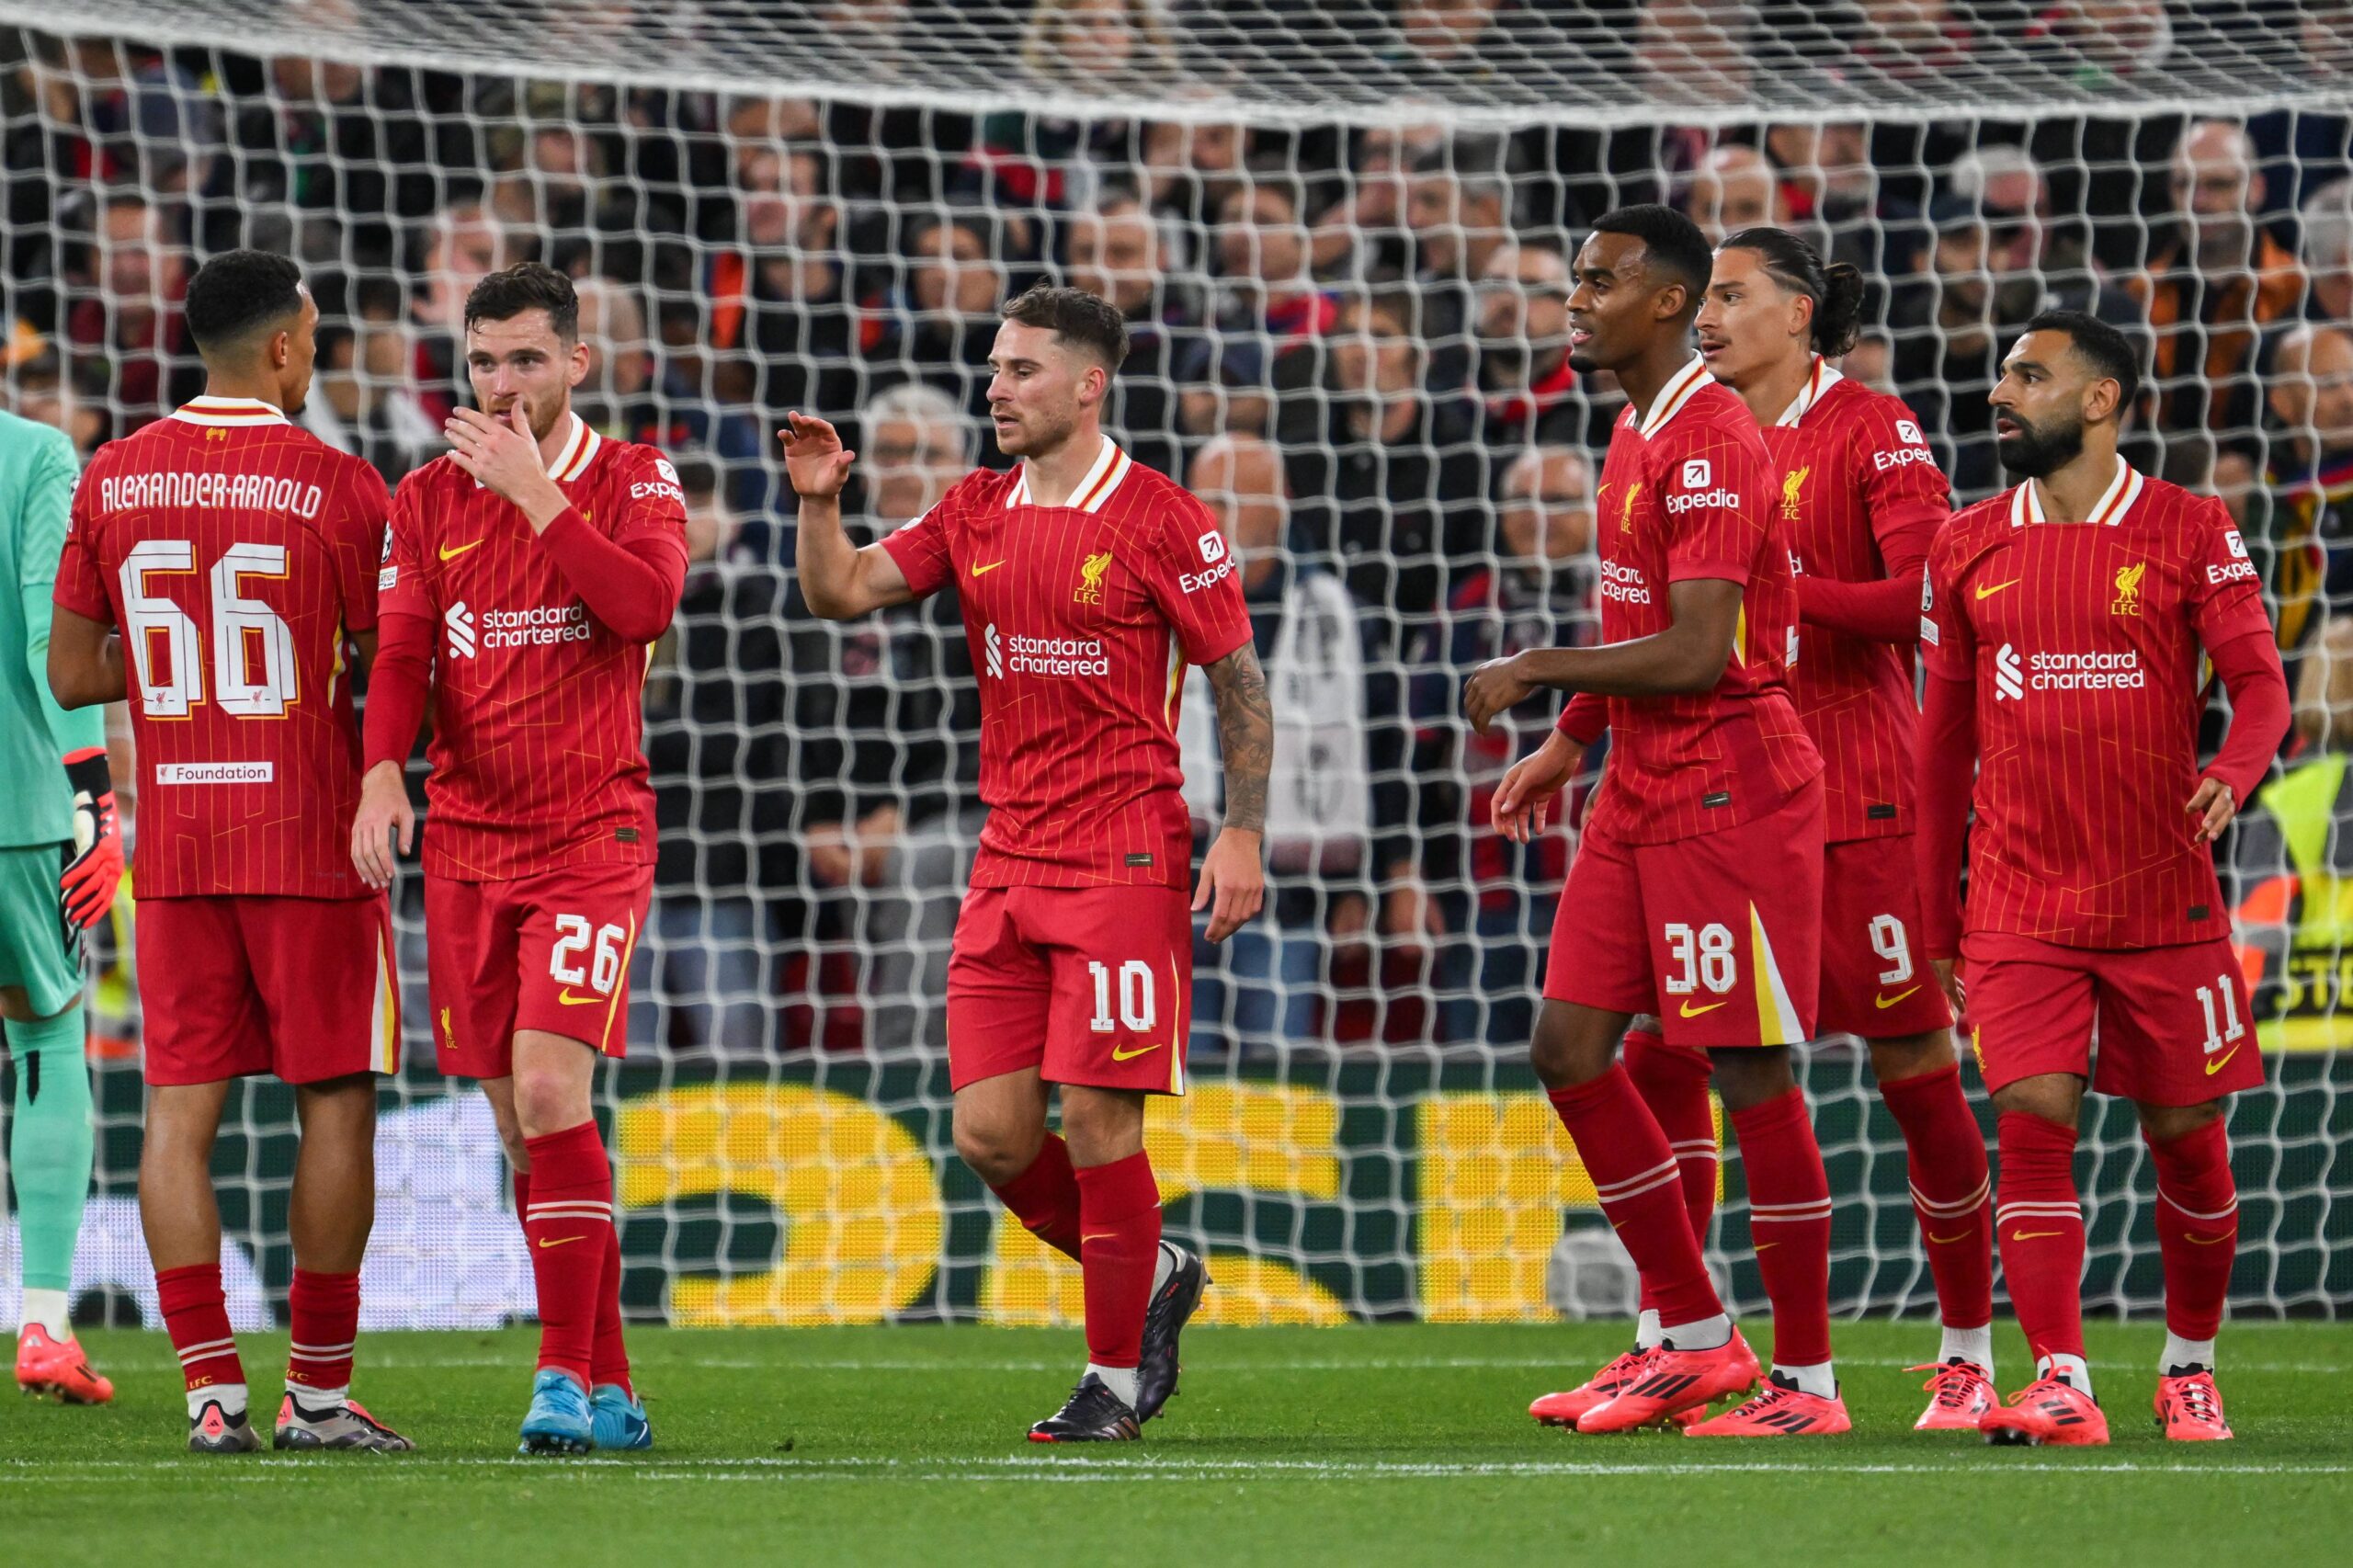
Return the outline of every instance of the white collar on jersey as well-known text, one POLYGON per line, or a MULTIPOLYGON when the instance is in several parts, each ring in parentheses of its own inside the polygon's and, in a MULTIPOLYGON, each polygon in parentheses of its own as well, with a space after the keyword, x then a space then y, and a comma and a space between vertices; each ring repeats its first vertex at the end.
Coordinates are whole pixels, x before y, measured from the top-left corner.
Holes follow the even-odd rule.
MULTIPOLYGON (((2084 521, 2110 526, 2118 524, 2138 498, 2145 483, 2144 478, 2120 456, 2117 473, 2084 521)), ((2040 524, 2049 520, 2042 506, 2036 481, 2029 480, 2015 489, 2009 513, 2012 528, 2030 523, 2040 524)))
MULTIPOLYGON (((579 478, 594 460, 603 442, 603 437, 576 415, 568 413, 570 426, 565 440, 555 459, 547 463, 546 473, 559 483, 568 483, 579 478)), ((476 480, 475 488, 483 488, 483 482, 476 480)))
POLYGON ((1639 426, 1640 434, 1647 439, 1655 437, 1701 387, 1709 383, 1711 379, 1702 358, 1695 351, 1688 361, 1661 390, 1639 426))
POLYGON ((221 427, 258 426, 290 423, 281 409, 262 400, 205 395, 192 399, 173 412, 171 418, 199 426, 221 427))
POLYGON ((1820 354, 1813 358, 1813 371, 1794 399, 1776 421, 1776 427, 1794 427, 1800 425, 1805 415, 1845 377, 1820 354))
MULTIPOLYGON (((1131 471, 1133 462, 1108 436, 1095 462, 1074 489, 1064 506, 1091 514, 1097 513, 1131 471)), ((1008 494, 1006 508, 1034 504, 1030 501, 1029 464, 1026 460, 1020 465, 1018 480, 1008 494)))

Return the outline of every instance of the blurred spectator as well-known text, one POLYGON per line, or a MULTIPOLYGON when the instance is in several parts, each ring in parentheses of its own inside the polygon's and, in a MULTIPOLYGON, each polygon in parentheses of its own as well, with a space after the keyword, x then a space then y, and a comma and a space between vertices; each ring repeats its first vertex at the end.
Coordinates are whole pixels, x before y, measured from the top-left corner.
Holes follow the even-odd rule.
POLYGON ((853 347, 857 334, 847 286, 839 204, 826 190, 828 158, 819 146, 746 143, 736 150, 737 229, 734 244, 713 247, 703 267, 702 285, 710 308, 709 343, 720 369, 715 386, 723 401, 757 408, 765 425, 776 425, 790 409, 836 415, 854 406, 859 388, 853 347))
POLYGON ((1347 307, 1331 347, 1331 421, 1324 439, 1309 447, 1288 447, 1293 495, 1321 503, 1302 522, 1306 544, 1324 560, 1336 559, 1347 585, 1362 606, 1373 658, 1392 664, 1442 600, 1449 565, 1484 547, 1483 470, 1459 404, 1436 405, 1426 388, 1423 347, 1411 334, 1411 299, 1393 290, 1347 307))
POLYGON ((489 274, 525 257, 509 248, 507 232, 475 200, 463 200, 443 208, 424 226, 422 253, 414 270, 410 311, 416 330, 412 345, 414 376, 424 411, 438 429, 460 401, 460 342, 465 301, 473 287, 489 274))
MULTIPOLYGON (((1142 197, 1155 217, 1188 235, 1208 225, 1223 202, 1247 181, 1248 129, 1241 124, 1211 120, 1160 120, 1144 127, 1141 160, 1142 197)), ((1177 88, 1168 96, 1179 102, 1214 97, 1211 88, 1197 85, 1177 88)), ((1195 265, 1200 258, 1196 251, 1189 249, 1175 258, 1182 267, 1195 265)))
POLYGON ((2177 222, 2147 261, 2145 273, 2127 280, 2126 287, 2143 306, 2154 339, 2153 377, 2157 426, 2172 437, 2204 431, 2203 456, 2210 464, 2214 442, 2259 459, 2259 400, 2255 358, 2260 328, 2300 309, 2305 282, 2294 257, 2256 222, 2266 199, 2265 176, 2254 165, 2252 145, 2239 124, 2219 119, 2189 121, 2174 153, 2171 178, 2177 222))
POLYGON ((1358 133, 1355 155, 1341 196, 1318 215, 1313 225, 1312 257, 1317 276, 1361 278, 1408 270, 1406 210, 1411 172, 1424 156, 1444 147, 1446 132, 1441 124, 1427 124, 1369 127, 1358 133))
POLYGON ((1513 235, 1513 189, 1509 168, 1510 144, 1497 134, 1459 134, 1445 145, 1427 151, 1415 161, 1406 205, 1422 313, 1414 328, 1424 343, 1431 385, 1449 390, 1462 385, 1470 371, 1469 335, 1473 314, 1472 284, 1513 235))
POLYGON ((77 454, 85 462, 108 437, 107 391, 102 377, 70 378, 53 345, 36 341, 22 358, 11 353, 8 373, 9 406, 18 416, 63 430, 73 441, 77 454), (74 381, 86 379, 96 384, 78 386, 74 381))
POLYGON ((1881 179, 1870 160, 1869 127, 1859 121, 1791 122, 1776 123, 1767 133, 1765 150, 1779 180, 1777 199, 1795 221, 1813 222, 1827 244, 1825 259, 1847 262, 1869 274, 1883 266, 1889 225, 1916 217, 1916 210, 1882 201, 1881 179))
POLYGON ((590 347, 591 358, 587 377, 573 391, 574 410, 593 427, 614 438, 654 445, 668 453, 683 450, 693 443, 685 423, 672 420, 654 389, 655 358, 644 312, 634 291, 604 278, 591 277, 576 280, 580 340, 590 347))
POLYGON ((1759 224, 1788 228, 1796 220, 1770 163, 1756 148, 1729 142, 1711 149, 1694 171, 1685 198, 1685 210, 1713 245, 1731 233, 1759 224))
POLYGON ((1021 62, 1031 78, 1042 86, 1063 87, 1081 83, 1098 92, 1107 85, 1131 94, 1163 85, 1177 73, 1174 40, 1158 0, 1034 0, 1021 43, 1021 62))
MULTIPOLYGON (((863 998, 866 1033, 872 1045, 944 1044, 946 960, 961 885, 979 828, 971 790, 978 721, 968 651, 951 593, 853 624, 822 620, 806 612, 796 593, 789 612, 794 687, 790 737, 804 887, 816 924, 815 988, 840 1003, 863 998)), ((972 466, 972 422, 938 388, 915 382, 880 392, 860 413, 866 518, 855 533, 866 543, 920 517, 972 466)))
MULTIPOLYGON (((986 413, 987 361, 999 323, 998 309, 1007 296, 1008 279, 997 248, 1002 227, 987 212, 959 207, 944 217, 924 216, 909 223, 904 239, 906 266, 900 335, 874 346, 874 355, 948 393, 959 407, 976 419, 986 413)), ((983 430, 981 461, 997 461, 993 434, 983 430)))
POLYGON ((753 1054, 773 1048, 766 998, 776 987, 762 954, 773 942, 770 892, 788 879, 776 846, 790 809, 779 741, 787 710, 785 658, 779 621, 784 583, 775 569, 738 559, 732 545, 739 524, 721 498, 718 468, 699 457, 674 451, 688 517, 689 567, 679 610, 650 665, 645 697, 645 745, 657 809, 656 893, 644 942, 646 983, 632 994, 632 1034, 676 1051, 753 1054))
POLYGON ((1118 306, 1129 324, 1130 352, 1112 385, 1104 424, 1133 459, 1168 475, 1179 469, 1181 431, 1175 381, 1192 323, 1181 291, 1169 279, 1166 249, 1160 226, 1137 195, 1122 190, 1108 195, 1091 210, 1074 214, 1067 227, 1066 258, 1069 282, 1118 306))
MULTIPOLYGON (((1178 75, 1174 39, 1158 0, 1033 0, 1019 48, 1022 71, 1035 86, 1055 94, 1157 95, 1165 91, 1178 75)), ((977 178, 977 194, 993 204, 1055 208, 1089 205, 1096 199, 1105 168, 1129 162, 1139 129, 1131 121, 1107 113, 1081 119, 1007 111, 987 115, 967 165, 977 178)))
POLYGON ((2059 0, 2040 12, 2025 32, 2028 48, 2080 88, 2091 93, 2125 94, 2133 91, 2135 78, 2160 69, 2173 51, 2174 34, 2164 0, 2059 0))
POLYGON ((428 213, 434 199, 432 125, 419 111, 411 74, 396 68, 375 71, 356 63, 280 55, 267 62, 267 94, 245 102, 233 116, 230 135, 237 155, 220 164, 215 184, 233 232, 207 233, 213 248, 266 242, 256 221, 274 211, 286 250, 309 265, 342 262, 369 272, 390 272, 400 261, 392 223, 428 213))
POLYGON ((2300 258, 2307 286, 2302 313, 2311 320, 2353 324, 2353 179, 2336 179, 2316 189, 2302 207, 2300 258))
POLYGON ((1568 260, 1560 245, 1549 240, 1532 238, 1493 254, 1481 275, 1478 290, 1476 394, 1483 406, 1483 437, 1493 447, 1585 439, 1587 405, 1579 392, 1576 372, 1569 366, 1566 303, 1573 283, 1568 260))
POLYGON ((1711 106, 1746 97, 1750 89, 1753 68, 1746 37, 1755 21, 1753 7, 1743 0, 1641 0, 1635 40, 1638 97, 1667 105, 1711 106))
POLYGON ((2290 665, 2324 619, 2353 610, 2353 330, 2332 324, 2301 324, 2287 330, 2277 347, 2267 397, 2277 436, 2271 446, 2272 462, 2260 491, 2247 497, 2241 520, 2245 536, 2276 605, 2275 617, 2280 645, 2290 665))
POLYGON ((1949 0, 1854 0, 1861 28, 1850 47, 1857 62, 1869 70, 1902 80, 1938 81, 1971 70, 1977 43, 1970 22, 1949 0))
POLYGON ((70 275, 65 333, 74 360, 110 370, 107 398, 114 417, 112 436, 123 436, 203 392, 204 373, 186 330, 181 303, 193 266, 172 211, 123 187, 107 195, 97 204, 91 233, 70 275))
POLYGON ((1981 498, 2000 487, 2000 472, 1993 441, 1992 411, 1985 401, 1997 377, 2010 331, 2033 315, 2039 295, 2027 270, 2035 239, 2031 227, 2012 216, 1989 221, 1961 197, 1943 196, 1931 206, 1930 270, 1923 279, 1899 291, 1890 309, 1896 390, 1918 415, 1959 500, 1981 498), (1995 285, 1996 271, 2013 280, 2027 278, 2029 287, 2000 293, 1995 285))
POLYGON ((324 440, 365 458, 392 483, 445 449, 441 422, 430 415, 416 382, 414 336, 402 311, 399 286, 387 277, 363 280, 355 291, 353 318, 331 329, 321 329, 317 381, 301 422, 324 440))
MULTIPOLYGON (((1268 783, 1265 839, 1269 872, 1266 921, 1244 927, 1227 943, 1222 960, 1213 949, 1197 954, 1195 1038, 1200 1050, 1222 1045, 1228 1029, 1245 1044, 1314 1037, 1327 962, 1328 882, 1362 881, 1370 840, 1371 791, 1363 722, 1367 689, 1353 602, 1336 577, 1319 567, 1296 565, 1284 547, 1290 511, 1280 458, 1270 445, 1253 436, 1223 435, 1204 445, 1187 471, 1184 483, 1218 517, 1239 569, 1275 715, 1276 748, 1268 783)), ((1221 766, 1207 679, 1195 668, 1179 715, 1187 798, 1199 828, 1212 835, 1222 815, 1221 766)))
POLYGON ((1855 346, 1838 363, 1842 373, 1873 390, 1893 394, 1895 391, 1893 345, 1885 332, 1869 328, 1859 335, 1855 346))
POLYGON ((1497 560, 1465 577, 1450 594, 1446 615, 1414 660, 1414 715, 1427 743, 1451 755, 1465 784, 1462 822, 1470 908, 1452 919, 1476 934, 1480 957, 1472 997, 1483 1006, 1484 1017, 1458 1029, 1501 1044, 1525 1040, 1532 1028, 1535 983, 1568 857, 1566 822, 1555 821, 1547 834, 1525 847, 1502 839, 1488 827, 1490 802, 1506 769, 1551 733, 1559 699, 1546 691, 1499 718, 1483 737, 1460 722, 1461 686, 1481 663, 1531 649, 1588 645, 1598 640, 1593 466, 1581 450, 1547 444, 1523 451, 1506 471, 1501 485, 1497 560))

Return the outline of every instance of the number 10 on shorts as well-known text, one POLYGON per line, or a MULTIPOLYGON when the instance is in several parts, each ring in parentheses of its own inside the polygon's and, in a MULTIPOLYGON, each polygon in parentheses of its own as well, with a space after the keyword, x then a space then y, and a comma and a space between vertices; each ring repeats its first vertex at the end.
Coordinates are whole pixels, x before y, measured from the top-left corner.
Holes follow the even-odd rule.
POLYGON ((1088 972, 1093 985, 1094 1012, 1088 1025, 1093 1033, 1108 1034, 1123 1028, 1131 1033, 1148 1031, 1156 1026, 1156 1002, 1154 972, 1143 960, 1132 960, 1120 963, 1116 971, 1118 1015, 1115 1022, 1112 1010, 1115 971, 1101 960, 1089 960, 1088 972))

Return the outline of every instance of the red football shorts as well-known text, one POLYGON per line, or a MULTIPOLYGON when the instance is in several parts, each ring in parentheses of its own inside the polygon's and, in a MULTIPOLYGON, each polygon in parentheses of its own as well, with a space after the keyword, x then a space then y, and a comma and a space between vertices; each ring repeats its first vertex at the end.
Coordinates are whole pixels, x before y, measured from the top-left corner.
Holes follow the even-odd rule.
POLYGON ((1824 835, 1823 793, 1819 781, 1810 783, 1777 810, 1740 825, 1656 846, 1629 846, 1588 831, 1578 846, 1556 914, 1546 972, 1545 997, 1608 1011, 1660 1016, 1667 1041, 1698 1049, 1802 1043, 1813 1034, 1820 969, 1824 835))
POLYGON ((1181 1096, 1189 1019, 1192 935, 1188 899, 1181 890, 1156 886, 1063 888, 972 887, 961 905, 947 978, 947 1023, 951 1088, 1031 1067, 1048 1082, 1181 1096))
POLYGON ((381 895, 349 900, 244 894, 141 899, 134 921, 147 1084, 154 1085, 196 1085, 267 1073, 290 1084, 314 1083, 363 1073, 393 1073, 399 1069, 399 995, 387 899, 381 895))
POLYGON ((2008 933, 1969 934, 1962 942, 1968 1008, 1980 1072, 1990 1092, 2039 1074, 2068 1074, 2088 1078, 2098 1092, 2158 1106, 2194 1106, 2262 1085, 2264 1072, 2239 960, 2227 939, 2131 950, 2068 948, 2008 933))
POLYGON ((635 944, 649 905, 653 879, 650 864, 576 866, 509 881, 474 882, 426 876, 426 904, 429 990, 439 1068, 443 1074, 481 1079, 512 1075, 512 1039, 518 1030, 540 1030, 580 1040, 604 1055, 626 1055, 629 977, 635 944))
POLYGON ((1867 1040, 1900 1039, 1950 1028, 1951 1014, 1928 961, 1916 945, 1920 909, 1912 837, 1897 835, 1835 843, 1825 850, 1823 894, 1822 968, 1817 1028, 1822 1035, 1850 1034, 1867 1040))

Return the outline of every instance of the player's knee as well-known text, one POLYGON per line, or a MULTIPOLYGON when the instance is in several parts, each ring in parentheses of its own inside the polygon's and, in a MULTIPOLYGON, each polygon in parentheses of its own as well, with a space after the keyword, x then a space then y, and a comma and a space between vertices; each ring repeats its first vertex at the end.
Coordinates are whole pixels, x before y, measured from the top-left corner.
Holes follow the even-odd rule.
POLYGON ((1940 1029, 1912 1036, 1867 1041, 1874 1076, 1881 1085, 1937 1072, 1954 1064, 1957 1060, 1949 1031, 1940 1029))
POLYGON ((1606 1074, 1615 1059, 1616 1040, 1592 1028, 1581 1027, 1578 1016, 1562 1004, 1548 1001, 1540 1012, 1529 1047, 1530 1065, 1540 1082, 1548 1088, 1563 1088, 1588 1082, 1606 1074))
POLYGON ((525 1139, 543 1136, 566 1130, 587 1119, 591 1113, 577 1079, 562 1072, 529 1072, 518 1070, 513 1080, 515 1112, 520 1136, 525 1139))
POLYGON ((2219 1099, 2188 1107, 2160 1106, 2143 1103, 2135 1105, 2145 1142, 2154 1144, 2167 1143, 2199 1131, 2226 1114, 2226 1102, 2219 1099))
POLYGON ((1142 1095, 1131 1096, 1113 1092, 1074 1094, 1065 1088, 1063 1108, 1063 1133, 1070 1146, 1074 1163, 1084 1167, 1107 1165, 1133 1154, 1143 1147, 1143 1110, 1142 1095))
POLYGON ((2028 1114, 2072 1130, 2076 1127, 2083 1082, 2068 1074, 2040 1074, 2010 1083, 1994 1091, 1991 1096, 1998 1112, 2028 1114))
POLYGON ((960 1157, 986 1184, 995 1187, 1018 1176, 1035 1160, 1043 1138, 1043 1127, 1027 1128, 1013 1122, 959 1113, 953 1124, 953 1140, 960 1157))
POLYGON ((1717 1091, 1727 1110, 1745 1110, 1782 1096, 1796 1086, 1788 1047, 1757 1047, 1711 1051, 1712 1073, 1717 1091))

